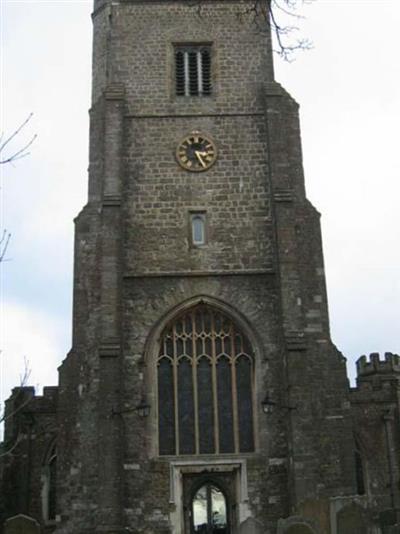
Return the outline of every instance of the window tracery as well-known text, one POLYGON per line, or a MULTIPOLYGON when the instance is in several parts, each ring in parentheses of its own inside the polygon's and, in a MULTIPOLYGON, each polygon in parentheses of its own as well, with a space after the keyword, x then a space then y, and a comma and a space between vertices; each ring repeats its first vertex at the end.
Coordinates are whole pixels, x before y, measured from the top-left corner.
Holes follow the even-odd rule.
POLYGON ((216 454, 225 453, 253 452, 254 448, 253 399, 254 393, 254 358, 252 348, 247 338, 229 317, 218 310, 204 304, 200 304, 181 315, 165 329, 162 335, 158 360, 158 415, 159 449, 160 455, 216 454))

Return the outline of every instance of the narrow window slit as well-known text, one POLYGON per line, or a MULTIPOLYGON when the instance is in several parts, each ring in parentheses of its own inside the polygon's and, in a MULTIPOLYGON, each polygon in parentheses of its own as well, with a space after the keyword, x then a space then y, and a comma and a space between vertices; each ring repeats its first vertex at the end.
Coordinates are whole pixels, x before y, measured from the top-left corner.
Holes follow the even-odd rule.
POLYGON ((205 215, 201 214, 197 215, 192 215, 191 223, 192 225, 192 241, 193 245, 204 245, 206 240, 205 237, 205 215))

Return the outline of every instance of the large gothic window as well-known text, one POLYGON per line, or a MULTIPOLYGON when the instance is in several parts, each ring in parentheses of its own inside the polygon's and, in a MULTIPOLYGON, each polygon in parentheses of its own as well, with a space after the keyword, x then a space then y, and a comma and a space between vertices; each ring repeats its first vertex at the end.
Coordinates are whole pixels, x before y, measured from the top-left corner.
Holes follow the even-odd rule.
POLYGON ((161 337, 161 345, 158 360, 158 411, 159 451, 161 455, 208 454, 248 452, 254 451, 253 396, 254 368, 253 351, 247 338, 227 316, 211 307, 201 304, 184 313, 165 329, 161 337))

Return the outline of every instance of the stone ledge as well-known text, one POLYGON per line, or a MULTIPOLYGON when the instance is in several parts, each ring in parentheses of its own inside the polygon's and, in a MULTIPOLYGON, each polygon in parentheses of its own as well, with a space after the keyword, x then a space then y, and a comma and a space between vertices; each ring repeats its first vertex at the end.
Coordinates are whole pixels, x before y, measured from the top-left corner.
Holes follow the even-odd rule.
POLYGON ((142 278, 185 277, 196 277, 229 276, 244 276, 265 275, 276 274, 272 267, 267 269, 253 270, 209 271, 170 271, 148 272, 128 272, 123 275, 124 278, 142 278))

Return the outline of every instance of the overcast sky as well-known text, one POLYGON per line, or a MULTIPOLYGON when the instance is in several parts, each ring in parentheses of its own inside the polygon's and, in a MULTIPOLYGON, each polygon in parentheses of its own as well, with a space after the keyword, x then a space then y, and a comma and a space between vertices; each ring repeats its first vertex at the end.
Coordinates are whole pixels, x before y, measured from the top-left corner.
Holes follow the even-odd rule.
MULTIPOLYGON (((400 67, 399 54, 400 2, 396 0, 318 0, 303 10, 307 18, 300 22, 303 35, 313 40, 314 48, 298 55, 295 62, 287 64, 276 58, 276 77, 300 104, 305 173, 308 197, 322 214, 322 226, 333 341, 348 359, 349 375, 354 377, 355 360, 362 354, 378 351, 400 352, 399 317, 400 291, 400 218, 399 214, 400 172, 400 67)), ((26 357, 32 370, 30 383, 39 386, 57 384, 57 368, 71 346, 71 320, 73 220, 86 201, 87 182, 88 122, 91 58, 91 1, 25 1, 1 0, 1 130, 10 133, 33 111, 34 117, 19 139, 16 146, 38 133, 29 157, 2 168, 1 226, 13 233, 6 260, 2 265, 1 364, 2 400, 8 396, 12 385, 17 385, 26 357)))

